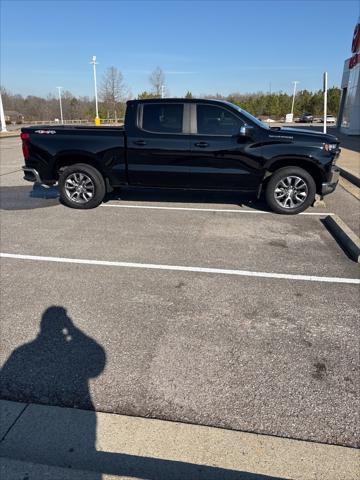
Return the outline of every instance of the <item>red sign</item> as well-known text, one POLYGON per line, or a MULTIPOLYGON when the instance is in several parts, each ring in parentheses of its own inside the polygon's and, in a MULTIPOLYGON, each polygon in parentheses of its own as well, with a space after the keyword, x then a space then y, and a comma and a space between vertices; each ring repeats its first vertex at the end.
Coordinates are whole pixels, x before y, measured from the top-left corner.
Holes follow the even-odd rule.
POLYGON ((360 64, 360 53, 356 53, 350 58, 349 63, 349 69, 351 69, 357 65, 359 62, 360 64))
POLYGON ((355 28, 352 43, 352 53, 354 53, 358 52, 360 45, 360 23, 358 23, 355 28))

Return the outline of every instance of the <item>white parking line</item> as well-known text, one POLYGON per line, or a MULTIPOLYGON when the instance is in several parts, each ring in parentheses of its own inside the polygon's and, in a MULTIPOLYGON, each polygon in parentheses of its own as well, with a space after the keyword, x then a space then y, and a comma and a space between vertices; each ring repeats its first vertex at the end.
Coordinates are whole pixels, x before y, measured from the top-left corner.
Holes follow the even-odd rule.
MULTIPOLYGON (((270 214, 274 212, 257 210, 223 209, 201 208, 178 207, 158 206, 139 205, 135 205, 103 204, 102 207, 128 208, 141 209, 167 210, 184 211, 189 211, 212 212, 222 212, 246 214, 270 214)), ((319 216, 323 216, 334 215, 333 213, 323 212, 303 212, 298 215, 319 216)))
POLYGON ((242 270, 197 267, 170 265, 139 263, 82 259, 28 255, 5 253, 0 253, 0 257, 25 260, 62 263, 91 265, 115 267, 135 268, 174 271, 205 273, 251 277, 271 278, 278 279, 295 280, 317 282, 337 283, 348 284, 360 284, 360 279, 352 278, 318 276, 286 274, 282 273, 261 272, 242 270))

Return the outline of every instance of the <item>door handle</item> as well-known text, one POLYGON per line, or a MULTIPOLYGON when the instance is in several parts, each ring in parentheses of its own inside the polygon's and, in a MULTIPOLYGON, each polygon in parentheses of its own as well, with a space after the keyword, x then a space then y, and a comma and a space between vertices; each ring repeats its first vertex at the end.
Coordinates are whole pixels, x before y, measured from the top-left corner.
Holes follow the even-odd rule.
POLYGON ((132 142, 137 145, 142 146, 146 145, 148 143, 144 140, 139 140, 132 142))
POLYGON ((209 146, 210 145, 206 142, 200 142, 193 144, 198 147, 204 148, 209 146))

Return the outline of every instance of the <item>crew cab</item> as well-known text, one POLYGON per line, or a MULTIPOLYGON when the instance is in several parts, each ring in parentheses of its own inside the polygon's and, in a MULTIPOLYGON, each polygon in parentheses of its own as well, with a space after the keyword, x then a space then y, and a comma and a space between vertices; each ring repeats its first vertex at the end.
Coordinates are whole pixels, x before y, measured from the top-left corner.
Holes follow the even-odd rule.
POLYGON ((226 101, 203 99, 173 99, 130 100, 127 105, 124 127, 92 126, 47 126, 22 128, 21 136, 25 160, 24 179, 47 185, 58 184, 61 202, 70 207, 82 209, 94 208, 102 202, 109 191, 122 186, 157 187, 192 189, 247 191, 259 196, 263 192, 270 208, 277 213, 295 214, 303 211, 313 203, 316 193, 322 196, 335 191, 339 176, 339 171, 335 164, 340 152, 338 139, 332 135, 294 128, 269 127, 239 107, 226 101))

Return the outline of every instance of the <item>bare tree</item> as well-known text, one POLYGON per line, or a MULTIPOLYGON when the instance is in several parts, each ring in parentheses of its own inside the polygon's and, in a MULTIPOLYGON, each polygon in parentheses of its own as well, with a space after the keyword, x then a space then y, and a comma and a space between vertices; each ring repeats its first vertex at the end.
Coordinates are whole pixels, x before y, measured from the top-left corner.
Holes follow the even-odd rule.
POLYGON ((117 108, 118 104, 124 103, 128 95, 129 95, 129 91, 124 81, 122 74, 116 67, 112 66, 107 69, 104 75, 102 81, 99 91, 100 95, 100 99, 104 102, 105 108, 109 109, 111 108, 114 114, 114 118, 117 119, 117 108))
POLYGON ((153 92, 157 97, 161 97, 162 91, 162 89, 165 84, 165 75, 163 71, 160 67, 156 67, 156 68, 151 74, 149 78, 149 80, 153 88, 153 92))

